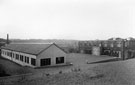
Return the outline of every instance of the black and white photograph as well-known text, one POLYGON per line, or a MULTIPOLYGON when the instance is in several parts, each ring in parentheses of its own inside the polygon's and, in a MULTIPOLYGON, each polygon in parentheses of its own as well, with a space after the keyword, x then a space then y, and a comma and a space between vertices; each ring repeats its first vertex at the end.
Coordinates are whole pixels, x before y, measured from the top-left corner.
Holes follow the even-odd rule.
POLYGON ((0 85, 135 85, 135 0, 0 0, 0 85))

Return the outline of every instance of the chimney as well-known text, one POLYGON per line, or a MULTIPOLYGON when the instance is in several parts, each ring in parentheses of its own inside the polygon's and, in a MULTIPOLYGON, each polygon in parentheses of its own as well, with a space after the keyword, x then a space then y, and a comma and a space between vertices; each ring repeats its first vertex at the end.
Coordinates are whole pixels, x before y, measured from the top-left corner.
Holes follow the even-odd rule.
POLYGON ((9 44, 9 35, 7 33, 7 43, 5 44, 9 44))

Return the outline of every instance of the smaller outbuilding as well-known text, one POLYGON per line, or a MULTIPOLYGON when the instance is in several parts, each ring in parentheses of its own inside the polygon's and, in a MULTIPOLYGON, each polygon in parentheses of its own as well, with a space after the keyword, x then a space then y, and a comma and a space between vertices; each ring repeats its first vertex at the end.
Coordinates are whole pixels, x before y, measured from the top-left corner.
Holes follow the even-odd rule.
POLYGON ((64 50, 54 43, 49 43, 47 44, 9 44, 5 46, 1 47, 1 55, 2 57, 10 60, 23 66, 37 67, 46 66, 50 66, 65 65, 66 63, 66 54, 67 54, 64 50))

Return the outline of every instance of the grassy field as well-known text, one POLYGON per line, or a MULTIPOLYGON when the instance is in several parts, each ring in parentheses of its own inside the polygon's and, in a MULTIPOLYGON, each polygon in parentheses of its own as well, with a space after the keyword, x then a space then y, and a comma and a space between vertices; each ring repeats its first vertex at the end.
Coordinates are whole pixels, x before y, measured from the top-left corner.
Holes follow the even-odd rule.
POLYGON ((133 60, 120 61, 114 62, 103 63, 99 65, 92 67, 90 67, 87 69, 75 71, 63 73, 59 73, 55 74, 42 76, 40 77, 36 77, 32 79, 28 78, 21 81, 15 81, 8 83, 6 83, 6 85, 10 84, 11 85, 134 85, 135 83, 135 63, 134 65, 135 59, 131 59, 133 60))
POLYGON ((20 82, 14 82, 13 85, 135 85, 135 59, 131 59, 133 60, 119 61, 117 62, 103 63, 94 67, 83 70, 70 72, 66 73, 60 73, 52 75, 40 77, 41 78, 30 79, 20 82))
POLYGON ((71 53, 73 54, 68 54, 67 57, 67 62, 69 62, 73 63, 73 66, 69 66, 55 67, 49 68, 35 69, 28 67, 23 67, 9 60, 8 60, 1 58, 0 59, 0 64, 2 64, 5 68, 6 72, 11 75, 15 75, 29 73, 37 73, 42 72, 51 73, 55 74, 53 73, 58 73, 60 71, 67 72, 72 70, 70 69, 78 68, 83 69, 87 69, 88 67, 92 67, 97 65, 99 64, 92 64, 94 65, 90 64, 87 64, 87 62, 101 61, 100 60, 111 58, 107 56, 95 56, 87 54, 81 54, 71 53))
POLYGON ((31 68, 25 67, 23 67, 11 61, 0 57, 0 64, 3 65, 4 69, 5 70, 7 74, 14 75, 22 74, 29 73, 31 72, 31 68))
MULTIPOLYGON (((22 76, 20 81, 20 79, 17 79, 13 81, 10 80, 14 78, 5 79, 3 83, 3 81, 0 81, 1 84, 5 84, 6 82, 6 85, 10 84, 15 85, 133 85, 135 84, 134 79, 135 81, 135 59, 123 61, 111 62, 103 63, 91 64, 87 64, 87 61, 91 62, 99 60, 106 59, 107 56, 95 56, 84 54, 76 54, 72 53, 74 54, 69 54, 67 58, 68 62, 72 62, 73 64, 73 66, 56 67, 50 68, 34 69, 26 67, 22 67, 18 65, 14 64, 12 66, 14 67, 9 66, 10 69, 13 70, 11 73, 19 69, 26 69, 24 70, 31 73, 35 73, 34 74, 28 77, 27 76, 23 77, 22 76), (46 74, 41 74, 44 73, 46 74)), ((4 64, 11 64, 12 62, 8 63, 10 62, 6 60, 7 62, 4 64)))

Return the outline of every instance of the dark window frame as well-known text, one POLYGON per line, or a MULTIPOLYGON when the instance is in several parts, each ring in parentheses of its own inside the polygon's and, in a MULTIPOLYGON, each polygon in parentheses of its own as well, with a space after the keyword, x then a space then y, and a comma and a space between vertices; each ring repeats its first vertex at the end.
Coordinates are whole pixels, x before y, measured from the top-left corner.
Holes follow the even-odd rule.
POLYGON ((23 61, 23 57, 25 56, 21 55, 20 56, 20 61, 24 62, 23 61))
POLYGON ((19 60, 19 54, 16 54, 16 59, 19 60))
POLYGON ((43 58, 45 59, 40 59, 40 66, 46 66, 51 65, 51 58, 43 58))
POLYGON ((29 57, 26 57, 26 58, 27 61, 25 62, 29 63, 29 57))
POLYGON ((32 58, 31 59, 31 65, 34 65, 35 67, 36 63, 36 59, 32 58))
POLYGON ((65 59, 64 60, 64 56, 62 57, 56 57, 56 64, 60 64, 64 63, 65 59))
POLYGON ((27 57, 25 55, 25 64, 27 61, 27 57))

